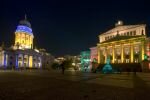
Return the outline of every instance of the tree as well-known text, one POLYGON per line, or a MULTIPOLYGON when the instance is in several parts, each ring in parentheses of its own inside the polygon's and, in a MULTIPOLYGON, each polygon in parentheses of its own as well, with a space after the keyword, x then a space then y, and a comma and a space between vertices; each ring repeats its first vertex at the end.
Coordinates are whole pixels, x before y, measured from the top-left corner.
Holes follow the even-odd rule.
POLYGON ((54 62, 51 66, 53 70, 54 69, 59 69, 60 66, 59 63, 54 62))
POLYGON ((72 65, 72 60, 70 59, 66 59, 68 60, 64 60, 60 66, 66 69, 74 67, 72 65))

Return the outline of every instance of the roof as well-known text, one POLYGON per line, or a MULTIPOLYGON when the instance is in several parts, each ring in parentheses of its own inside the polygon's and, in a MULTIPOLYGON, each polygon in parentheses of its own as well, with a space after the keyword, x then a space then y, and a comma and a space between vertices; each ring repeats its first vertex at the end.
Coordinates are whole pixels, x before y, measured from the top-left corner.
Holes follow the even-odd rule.
POLYGON ((143 37, 143 35, 138 35, 140 36, 117 36, 108 40, 107 40, 101 43, 105 43, 110 42, 123 40, 130 39, 134 38, 143 37))
POLYGON ((20 21, 19 24, 20 25, 24 25, 31 28, 31 25, 29 21, 25 18, 25 19, 20 21))
POLYGON ((14 32, 24 32, 29 34, 33 34, 32 31, 32 29, 31 28, 24 25, 18 25, 16 31, 14 32))
POLYGON ((107 31, 102 34, 99 35, 103 35, 115 32, 120 31, 126 30, 138 27, 144 26, 145 28, 146 24, 140 24, 138 25, 124 25, 118 26, 109 30, 110 31, 107 31))

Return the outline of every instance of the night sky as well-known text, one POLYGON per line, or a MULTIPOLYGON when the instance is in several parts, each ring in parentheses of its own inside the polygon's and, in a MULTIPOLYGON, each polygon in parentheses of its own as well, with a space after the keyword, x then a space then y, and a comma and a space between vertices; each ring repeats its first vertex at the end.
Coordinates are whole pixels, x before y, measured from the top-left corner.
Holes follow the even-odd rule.
POLYGON ((105 1, 100 0, 96 1, 92 0, 67 0, 69 1, 63 0, 51 0, 47 1, 41 0, 43 1, 33 0, 5 0, 0 2, 0 46, 3 40, 7 46, 14 44, 14 32, 20 20, 24 19, 24 15, 27 14, 27 17, 31 24, 35 38, 34 39, 34 45, 38 48, 44 48, 50 53, 55 56, 61 56, 69 54, 70 55, 78 55, 82 51, 87 50, 91 47, 95 46, 98 42, 98 35, 103 32, 114 27, 114 24, 119 20, 123 20, 125 24, 136 24, 145 23, 150 24, 150 4, 145 0, 138 1, 138 0, 134 1, 130 0, 103 0, 105 1))

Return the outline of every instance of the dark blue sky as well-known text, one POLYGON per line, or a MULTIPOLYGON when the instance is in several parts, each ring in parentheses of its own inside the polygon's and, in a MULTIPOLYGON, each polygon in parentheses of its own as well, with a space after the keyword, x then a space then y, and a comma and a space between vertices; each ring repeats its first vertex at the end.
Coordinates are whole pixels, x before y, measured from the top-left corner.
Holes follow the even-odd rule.
POLYGON ((6 45, 10 45, 14 43, 14 32, 19 21, 24 18, 26 12, 28 19, 32 25, 33 32, 35 37, 34 42, 34 46, 40 48, 44 48, 55 56, 61 56, 66 54, 75 55, 79 54, 80 51, 87 50, 91 47, 96 45, 98 42, 98 35, 102 32, 106 31, 108 29, 112 28, 118 19, 123 20, 125 24, 134 24, 145 23, 150 24, 150 4, 145 0, 138 1, 138 0, 134 1, 130 0, 103 0, 105 1, 99 0, 96 1, 92 0, 79 0, 81 1, 75 0, 51 0, 47 1, 29 0, 5 0, 0 2, 0 12, 0 45, 4 41, 6 45))

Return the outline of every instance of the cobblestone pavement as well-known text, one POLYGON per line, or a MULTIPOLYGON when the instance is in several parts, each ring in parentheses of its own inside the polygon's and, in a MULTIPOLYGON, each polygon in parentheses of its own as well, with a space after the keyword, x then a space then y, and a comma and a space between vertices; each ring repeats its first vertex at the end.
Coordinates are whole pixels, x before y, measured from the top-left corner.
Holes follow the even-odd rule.
POLYGON ((150 73, 137 73, 135 76, 133 73, 127 74, 128 73, 116 74, 108 74, 106 75, 98 73, 91 73, 71 72, 67 72, 63 75, 62 76, 61 71, 0 71, 0 100, 149 100, 150 96, 149 97, 150 88, 149 90, 150 84, 150 73))

